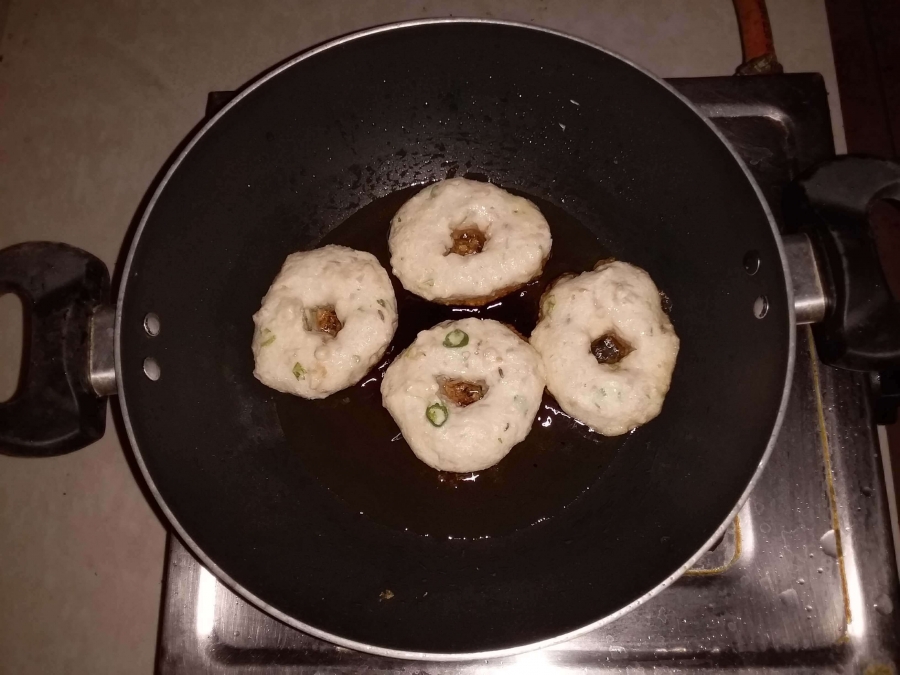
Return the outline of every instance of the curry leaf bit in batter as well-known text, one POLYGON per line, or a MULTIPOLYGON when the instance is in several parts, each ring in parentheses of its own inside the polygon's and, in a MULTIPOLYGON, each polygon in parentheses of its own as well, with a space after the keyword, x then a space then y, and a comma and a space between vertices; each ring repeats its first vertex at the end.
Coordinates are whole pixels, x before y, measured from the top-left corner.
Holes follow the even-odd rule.
POLYGON ((449 414, 447 407, 443 403, 438 402, 427 407, 426 412, 426 417, 433 426, 440 427, 447 421, 449 414))
POLYGON ((262 332, 264 336, 268 335, 268 337, 261 343, 260 347, 265 347, 271 345, 275 341, 276 337, 274 334, 271 334, 271 329, 265 328, 262 332))
POLYGON ((528 409, 527 402, 524 396, 517 394, 513 396, 513 401, 515 405, 523 415, 527 415, 528 409))
POLYGON ((547 297, 542 306, 542 314, 545 316, 550 316, 556 303, 555 297, 551 295, 547 297))
POLYGON ((469 341, 469 337, 467 333, 459 329, 455 329, 446 335, 443 344, 445 347, 452 348, 459 348, 468 345, 469 341))
POLYGON ((294 364, 292 371, 296 379, 300 380, 301 379, 305 379, 306 371, 304 367, 298 362, 294 364))

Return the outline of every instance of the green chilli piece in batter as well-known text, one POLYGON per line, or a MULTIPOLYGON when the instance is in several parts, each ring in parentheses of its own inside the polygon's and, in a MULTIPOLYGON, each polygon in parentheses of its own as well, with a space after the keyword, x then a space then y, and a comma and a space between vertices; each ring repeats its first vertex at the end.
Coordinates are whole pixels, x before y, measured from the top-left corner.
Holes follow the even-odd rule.
POLYGON ((446 335, 442 345, 449 348, 458 348, 466 346, 469 342, 469 335, 460 329, 455 329, 446 335))
POLYGON ((305 379, 306 371, 302 365, 298 362, 293 365, 292 372, 297 380, 305 379))
POLYGON ((427 406, 426 413, 426 417, 433 426, 440 427, 445 424, 449 416, 448 408, 440 402, 427 406))

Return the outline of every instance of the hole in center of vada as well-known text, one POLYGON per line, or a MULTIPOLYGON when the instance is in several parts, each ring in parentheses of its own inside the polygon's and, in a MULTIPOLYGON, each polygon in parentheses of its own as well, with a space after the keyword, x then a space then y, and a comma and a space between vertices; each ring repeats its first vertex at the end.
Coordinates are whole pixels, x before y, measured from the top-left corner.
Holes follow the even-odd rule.
POLYGON ((453 254, 464 256, 476 254, 481 252, 487 239, 484 233, 478 228, 472 225, 465 225, 453 230, 451 234, 452 242, 450 249, 447 251, 447 255, 453 254))
POLYGON ((591 352, 601 365, 613 365, 618 363, 634 350, 632 346, 613 333, 607 333, 593 341, 590 346, 591 352))
POLYGON ((441 388, 441 393, 443 398, 457 406, 461 407, 465 407, 474 403, 482 399, 486 393, 488 387, 483 383, 479 383, 453 378, 443 378, 438 378, 438 383, 441 388))
POLYGON ((307 329, 325 333, 334 338, 343 327, 343 325, 337 316, 333 307, 327 306, 311 309, 308 313, 307 329), (312 324, 311 329, 309 324, 312 324))

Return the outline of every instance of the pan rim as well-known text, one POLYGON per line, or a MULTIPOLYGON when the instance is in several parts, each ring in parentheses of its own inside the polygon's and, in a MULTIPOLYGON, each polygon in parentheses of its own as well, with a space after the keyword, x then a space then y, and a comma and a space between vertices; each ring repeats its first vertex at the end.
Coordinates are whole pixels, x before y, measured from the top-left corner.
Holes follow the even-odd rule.
POLYGON ((786 413, 796 359, 796 327, 792 286, 781 234, 759 186, 742 159, 728 140, 694 104, 661 78, 626 57, 589 41, 555 29, 518 22, 495 19, 454 17, 410 20, 386 24, 343 35, 311 48, 263 73, 240 90, 228 103, 197 130, 169 167, 143 211, 128 252, 122 274, 122 280, 117 299, 114 340, 115 348, 115 368, 121 412, 130 446, 147 486, 170 525, 194 556, 227 587, 258 608, 295 629, 337 645, 374 655, 409 660, 434 661, 460 661, 514 656, 564 642, 613 622, 657 595, 677 580, 716 542, 740 511, 759 479, 772 453, 786 413), (688 560, 654 588, 617 611, 582 627, 554 637, 508 648, 475 652, 454 653, 406 651, 363 643, 324 631, 287 615, 253 594, 229 576, 210 559, 185 531, 161 496, 145 463, 129 416, 121 356, 122 314, 132 262, 144 229, 158 199, 173 174, 198 141, 236 104, 263 84, 298 63, 328 50, 361 38, 400 29, 443 24, 470 24, 495 25, 529 30, 567 39, 595 49, 623 62, 645 75, 676 97, 702 120, 730 152, 752 187, 772 230, 785 282, 788 326, 788 356, 780 404, 765 450, 747 486, 732 510, 704 545, 688 560))

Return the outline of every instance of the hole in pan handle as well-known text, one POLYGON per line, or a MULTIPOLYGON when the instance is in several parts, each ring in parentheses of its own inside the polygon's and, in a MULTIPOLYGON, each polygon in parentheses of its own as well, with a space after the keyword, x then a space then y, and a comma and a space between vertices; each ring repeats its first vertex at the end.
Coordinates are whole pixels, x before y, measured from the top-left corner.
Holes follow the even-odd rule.
MULTIPOLYGON (((28 242, 0 250, 0 293, 11 292, 21 296, 25 310, 24 366, 19 389, 11 399, 0 404, 0 452, 11 456, 44 457, 61 455, 89 445, 102 436, 105 430, 107 402, 93 387, 90 369, 92 346, 91 335, 94 326, 94 359, 97 364, 113 362, 112 319, 115 311, 109 306, 109 273, 102 261, 87 252, 64 244, 48 242, 28 242), (109 352, 100 359, 100 348, 109 352)), ((105 393, 114 393, 114 375, 111 383, 102 384, 105 393)))
MULTIPOLYGON (((881 199, 900 200, 900 164, 880 159, 845 156, 822 163, 800 177, 786 194, 786 205, 811 241, 827 301, 823 316, 813 327, 817 350, 822 362, 833 366, 856 371, 879 371, 900 368, 900 305, 892 294, 880 262, 869 218, 870 207, 881 199)), ((791 236, 786 241, 790 258, 791 236)))

